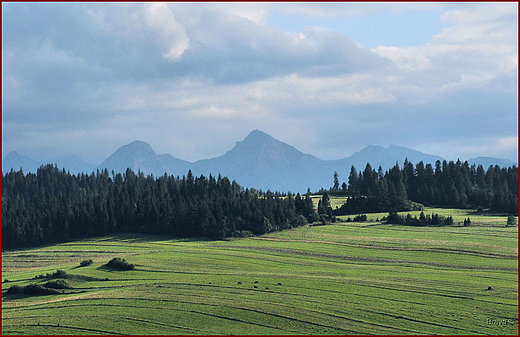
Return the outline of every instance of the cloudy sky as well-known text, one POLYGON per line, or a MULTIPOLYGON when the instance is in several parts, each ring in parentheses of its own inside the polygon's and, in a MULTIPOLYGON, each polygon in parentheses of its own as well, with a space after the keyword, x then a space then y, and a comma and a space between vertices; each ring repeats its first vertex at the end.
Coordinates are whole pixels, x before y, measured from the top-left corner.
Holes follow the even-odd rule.
POLYGON ((518 3, 487 3, 2 3, 2 156, 13 150, 37 159, 75 154, 97 165, 118 148, 135 140, 147 141, 158 154, 165 153, 190 161, 222 155, 255 128, 322 159, 342 159, 370 144, 387 147, 394 144, 441 156, 449 160, 487 155, 518 161, 518 3))

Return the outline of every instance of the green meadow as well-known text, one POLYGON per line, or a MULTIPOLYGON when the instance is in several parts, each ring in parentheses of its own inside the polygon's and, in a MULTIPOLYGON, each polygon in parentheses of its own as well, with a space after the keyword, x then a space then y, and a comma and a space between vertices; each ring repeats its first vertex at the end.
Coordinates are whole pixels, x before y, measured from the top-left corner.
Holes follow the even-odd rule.
POLYGON ((420 227, 389 225, 376 221, 387 214, 367 214, 369 221, 361 223, 343 222, 321 226, 307 226, 257 237, 219 241, 173 239, 164 237, 129 235, 110 236, 31 249, 2 252, 2 335, 140 334, 182 335, 239 334, 319 334, 369 334, 388 335, 393 334, 518 335, 518 227, 505 227, 506 216, 473 215, 463 210, 426 209, 425 213, 452 214, 456 224, 470 216, 472 226, 420 227), (9 287, 50 282, 44 276, 59 270, 66 272, 64 280, 69 288, 52 295, 7 294, 9 287), (116 271, 103 266, 114 257, 120 257, 135 265, 134 270, 116 271), (93 259, 92 265, 80 267, 80 262, 93 259))

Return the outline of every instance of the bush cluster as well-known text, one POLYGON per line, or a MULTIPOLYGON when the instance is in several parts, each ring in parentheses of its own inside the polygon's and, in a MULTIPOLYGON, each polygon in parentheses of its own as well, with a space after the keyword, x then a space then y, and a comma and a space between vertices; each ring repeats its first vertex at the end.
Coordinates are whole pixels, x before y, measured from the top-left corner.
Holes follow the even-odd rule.
POLYGON ((92 259, 88 259, 88 260, 81 261, 80 263, 80 267, 84 267, 89 266, 93 264, 93 260, 92 259))
POLYGON ((57 270, 56 272, 52 273, 42 274, 34 277, 34 279, 45 279, 43 278, 52 279, 63 278, 67 278, 68 276, 66 272, 62 270, 57 270))
POLYGON ((114 258, 107 263, 106 266, 112 269, 123 270, 130 270, 134 269, 135 266, 134 265, 129 263, 124 259, 117 257, 115 258, 114 258))
POLYGON ((358 215, 353 218, 353 221, 356 222, 366 222, 367 220, 367 216, 364 214, 360 214, 362 215, 358 215))
POLYGON ((42 285, 45 286, 43 287, 54 289, 69 289, 73 288, 64 280, 60 279, 58 280, 50 281, 42 285))
POLYGON ((507 219, 506 227, 516 227, 517 225, 517 221, 516 217, 512 216, 514 215, 509 215, 507 219))
POLYGON ((30 285, 22 286, 14 285, 10 287, 7 291, 7 294, 20 294, 36 296, 40 295, 44 295, 61 294, 61 292, 57 290, 46 287, 41 285, 33 284, 28 284, 30 285))

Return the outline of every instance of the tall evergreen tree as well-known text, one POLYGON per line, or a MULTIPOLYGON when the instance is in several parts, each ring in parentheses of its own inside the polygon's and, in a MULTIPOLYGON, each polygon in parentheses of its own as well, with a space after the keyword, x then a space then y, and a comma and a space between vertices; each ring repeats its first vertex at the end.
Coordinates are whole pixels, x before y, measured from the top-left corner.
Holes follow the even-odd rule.
POLYGON ((354 166, 351 166, 350 175, 349 173, 348 182, 348 192, 352 194, 359 194, 359 183, 358 174, 354 166))

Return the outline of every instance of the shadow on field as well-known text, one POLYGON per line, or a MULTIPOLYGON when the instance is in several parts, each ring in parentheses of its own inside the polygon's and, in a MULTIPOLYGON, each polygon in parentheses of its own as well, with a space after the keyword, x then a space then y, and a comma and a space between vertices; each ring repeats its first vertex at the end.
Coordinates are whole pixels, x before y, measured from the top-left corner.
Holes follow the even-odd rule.
MULTIPOLYGON (((118 269, 111 267, 110 267, 106 265, 102 265, 102 266, 96 268, 96 270, 107 272, 114 272, 131 271, 129 270, 124 270, 118 269)), ((135 268, 131 270, 141 270, 135 268)))
POLYGON ((184 242, 215 241, 205 237, 184 238, 180 237, 175 237, 155 235, 143 234, 135 233, 137 234, 122 234, 94 239, 97 242, 113 242, 136 243, 163 242, 171 241, 180 242, 184 242))

